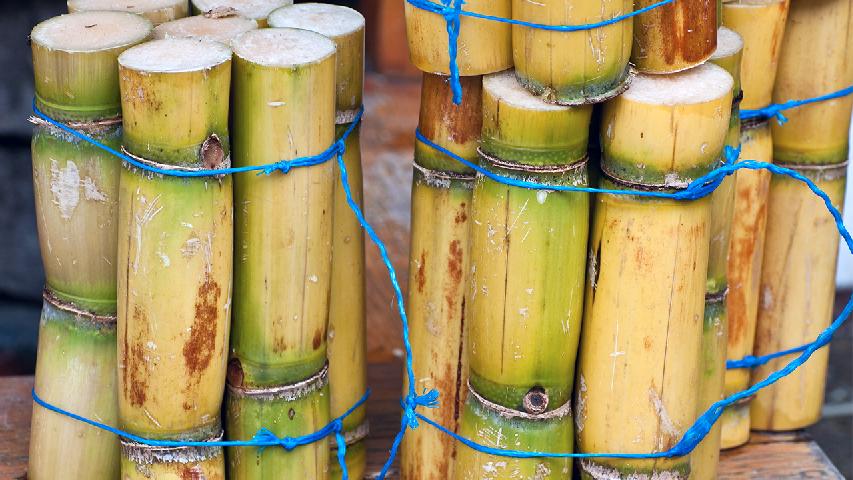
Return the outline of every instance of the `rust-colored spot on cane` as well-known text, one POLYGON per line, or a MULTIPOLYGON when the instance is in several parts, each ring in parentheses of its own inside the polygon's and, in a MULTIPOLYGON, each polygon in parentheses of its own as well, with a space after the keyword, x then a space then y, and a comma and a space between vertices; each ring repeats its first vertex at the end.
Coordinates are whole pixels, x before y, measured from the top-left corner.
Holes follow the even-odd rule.
POLYGON ((182 466, 180 472, 180 476, 181 480, 206 480, 204 473, 200 466, 196 465, 191 467, 187 466, 182 466))
POLYGON ((457 212, 454 219, 455 224, 459 225, 467 221, 468 215, 467 217, 467 212, 466 203, 464 202, 460 204, 460 208, 457 212))
POLYGON ((652 338, 648 336, 647 336, 645 337, 644 338, 643 343, 645 350, 649 350, 652 348, 653 344, 652 338))
POLYGON ((312 341, 312 346, 314 350, 315 350, 319 349, 322 343, 322 340, 324 336, 322 331, 318 330, 314 332, 314 335, 312 341))
POLYGON ((482 128, 482 84, 479 76, 460 77, 463 94, 462 104, 458 105, 453 104, 450 85, 446 76, 431 74, 424 74, 423 79, 419 128, 422 134, 430 140, 441 142, 448 136, 453 143, 460 145, 476 141, 480 136, 482 128))
POLYGON ((451 281, 445 292, 445 299, 450 309, 454 307, 457 299, 460 285, 462 281, 463 259, 463 252, 459 240, 453 240, 449 245, 449 255, 447 268, 451 281))
POLYGON ((420 257, 418 267, 416 272, 416 276, 417 288, 419 293, 423 293, 426 281, 425 276, 426 251, 422 251, 420 257))
POLYGON ((667 40, 661 42, 662 53, 667 65, 673 65, 681 59, 687 62, 696 62, 702 60, 712 53, 716 44, 716 37, 715 18, 716 6, 709 0, 682 0, 659 8, 660 16, 660 37, 667 40))
MULTIPOLYGON (((129 346, 125 335, 124 344, 125 355, 129 355, 125 362, 125 385, 126 393, 132 406, 141 406, 145 403, 147 396, 147 376, 145 370, 146 361, 144 347, 138 343, 129 346)), ((140 306, 135 305, 133 311, 133 319, 138 325, 146 323, 146 316, 144 311, 140 306)))
POLYGON ((183 353, 187 371, 192 379, 198 380, 202 372, 208 367, 214 354, 217 331, 218 311, 218 304, 221 294, 221 287, 206 274, 203 282, 198 288, 196 299, 194 320, 191 328, 189 340, 184 344, 183 353))

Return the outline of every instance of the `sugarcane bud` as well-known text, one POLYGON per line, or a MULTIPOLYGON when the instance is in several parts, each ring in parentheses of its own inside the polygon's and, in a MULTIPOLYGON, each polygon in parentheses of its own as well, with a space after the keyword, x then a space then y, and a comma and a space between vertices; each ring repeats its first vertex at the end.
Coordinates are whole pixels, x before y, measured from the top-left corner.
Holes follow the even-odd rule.
POLYGON ((232 358, 228 363, 227 374, 227 380, 228 384, 234 387, 241 387, 243 384, 243 380, 244 376, 243 371, 240 360, 236 358, 232 358))
POLYGON ((226 157, 222 144, 217 134, 212 134, 200 145, 199 155, 202 161, 203 166, 208 169, 218 168, 225 163, 226 157))
POLYGON ((539 414, 544 413, 548 407, 549 399, 548 395, 543 387, 539 386, 534 386, 523 396, 523 409, 528 413, 536 415, 539 414))

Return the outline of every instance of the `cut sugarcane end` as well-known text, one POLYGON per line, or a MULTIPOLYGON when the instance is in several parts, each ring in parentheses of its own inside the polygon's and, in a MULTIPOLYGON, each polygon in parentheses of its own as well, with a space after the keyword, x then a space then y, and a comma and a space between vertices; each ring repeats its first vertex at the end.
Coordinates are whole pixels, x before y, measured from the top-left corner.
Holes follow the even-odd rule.
POLYGON ((272 28, 247 32, 237 37, 232 44, 235 55, 253 63, 269 67, 291 67, 319 62, 336 53, 336 46, 331 40, 320 34, 306 30, 287 28, 272 28))
POLYGON ((495 98, 500 98, 502 102, 505 102, 518 108, 531 110, 554 111, 566 110, 569 107, 554 104, 546 102, 543 98, 533 94, 523 87, 516 77, 512 69, 502 72, 485 76, 483 80, 483 85, 484 89, 492 93, 495 98))
POLYGON ((146 39, 151 31, 151 23, 143 17, 129 13, 110 11, 96 11, 74 13, 58 16, 40 23, 32 30, 31 37, 32 42, 52 50, 67 52, 97 52, 136 44, 146 39))
POLYGON ((267 19, 271 12, 281 7, 294 4, 292 0, 191 0, 193 7, 201 12, 208 12, 214 9, 223 8, 230 8, 236 10, 241 16, 255 20, 267 19))
POLYGON ((196 16, 183 18, 161 24, 154 29, 153 36, 156 39, 188 38, 209 41, 215 41, 228 44, 236 37, 245 32, 258 29, 257 21, 239 16, 227 16, 221 17, 201 15, 196 16))
POLYGON ((303 3, 279 8, 270 14, 267 20, 269 25, 273 27, 284 27, 304 29, 319 33, 333 39, 353 33, 365 27, 365 19, 360 13, 353 9, 343 6, 319 3, 303 3))
POLYGON ((711 64, 704 64, 697 67, 677 73, 665 75, 638 74, 628 89, 623 95, 624 99, 640 103, 656 105, 679 105, 704 103, 716 100, 730 93, 733 86, 733 77, 721 67, 711 64))
POLYGON ((717 47, 710 59, 715 60, 729 57, 736 54, 743 49, 744 45, 742 37, 736 32, 724 26, 718 29, 717 36, 717 47))
POLYGON ((193 39, 163 39, 149 42, 129 49, 120 55, 118 59, 119 65, 124 68, 141 72, 162 73, 173 73, 197 71, 211 68, 229 61, 231 57, 231 52, 229 48, 220 43, 193 39))
POLYGON ((68 0, 67 5, 70 12, 116 11, 136 14, 144 17, 156 24, 158 24, 187 16, 189 12, 186 0, 68 0))

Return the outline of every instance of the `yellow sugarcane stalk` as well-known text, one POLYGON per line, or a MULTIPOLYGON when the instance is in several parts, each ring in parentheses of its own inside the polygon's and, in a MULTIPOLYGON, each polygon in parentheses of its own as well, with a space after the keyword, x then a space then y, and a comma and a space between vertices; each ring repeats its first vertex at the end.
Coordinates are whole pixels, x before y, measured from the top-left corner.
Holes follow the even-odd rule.
MULTIPOLYGON (((669 73, 681 71, 703 63, 712 55, 716 48, 716 2, 709 0, 677 0, 672 3, 649 11, 634 17, 634 44, 631 59, 638 70, 645 73, 669 73)), ((637 10, 656 3, 654 0, 638 0, 634 6, 637 10)))
MULTIPOLYGON (((727 175, 711 196, 711 229, 702 344, 702 362, 697 416, 705 413, 710 406, 724 397, 724 381, 726 368, 728 324, 726 302, 728 291, 727 269, 734 202, 735 177, 727 175)), ((737 148, 740 142, 740 128, 739 107, 741 96, 739 76, 743 44, 739 34, 722 26, 718 31, 718 46, 711 61, 727 70, 734 79, 732 111, 726 141, 726 147, 737 148)), ((717 479, 721 436, 721 422, 717 422, 691 455, 691 480, 717 479)))
MULTIPOLYGON (((481 444, 524 450, 572 450, 572 426, 568 419, 577 345, 580 329, 590 198, 581 193, 526 189, 502 184, 478 174, 472 199, 471 252, 468 301, 470 388, 459 431, 481 444), (517 425, 513 418, 532 425, 517 425)), ((547 104, 523 88, 510 71, 483 78, 483 129, 480 151, 480 164, 505 176, 556 185, 587 186, 586 157, 591 106, 565 107, 547 104)), ((460 447, 455 464, 457 478, 480 478, 500 462, 489 478, 514 479, 515 472, 540 478, 563 478, 572 468, 568 459, 507 459, 460 447)))
POLYGON ((267 18, 271 12, 282 7, 293 4, 293 0, 189 0, 193 13, 197 15, 209 12, 215 14, 219 12, 234 12, 243 17, 250 19, 255 20, 260 28, 268 27, 267 18))
MULTIPOLYGON (((365 394, 367 387, 365 293, 365 264, 364 235, 360 224, 348 205, 339 170, 335 167, 332 244, 331 289, 329 304, 328 351, 331 401, 331 416, 335 418, 343 414, 365 394)), ((336 63, 336 133, 341 136, 351 124, 362 103, 364 76, 364 17, 355 10, 343 6, 309 3, 283 7, 271 13, 268 19, 269 26, 299 28, 317 32, 333 40, 337 48, 336 63)), ((350 192, 357 203, 362 206, 363 187, 359 131, 357 126, 347 139, 344 160, 346 166, 350 192)), ((344 427, 351 440, 366 435, 366 406, 361 406, 344 420, 344 427)), ((348 472, 354 479, 363 477, 366 466, 365 450, 361 444, 358 449, 353 445, 347 448, 348 472)), ((335 472, 332 478, 340 478, 340 473, 335 472)))
MULTIPOLYGON (((811 342, 831 322, 835 287, 834 283, 839 237, 832 217, 826 210, 822 200, 816 197, 801 183, 786 177, 774 177, 770 185, 767 236, 762 274, 755 348, 755 355, 763 355, 811 342)), ((795 2, 791 5, 773 98, 776 102, 815 97, 853 84, 853 64, 848 51, 853 45, 853 7, 850 2, 824 0, 813 2, 795 2)), ((799 172, 812 180, 829 195, 833 204, 839 209, 844 201, 850 117, 853 98, 848 97, 804 106, 784 112, 790 121, 783 126, 773 125, 773 161, 799 172)), ((828 356, 827 349, 821 349, 797 371, 757 394, 751 406, 752 427, 763 430, 789 430, 803 428, 818 421, 823 403, 828 356)), ((790 361, 791 357, 783 357, 753 370, 752 382, 757 382, 790 361)))
MULTIPOLYGON (((203 439, 221 434, 220 409, 224 387, 230 317, 232 261, 232 201, 230 177, 181 178, 150 173, 124 163, 119 194, 118 311, 119 370, 118 374, 120 427, 128 431, 156 438, 203 439)), ((125 120, 123 148, 138 161, 168 169, 196 169, 229 167, 227 126, 231 54, 228 48, 218 43, 184 39, 157 40, 129 49, 119 57, 122 108, 125 120)))
MULTIPOLYGON (((596 202, 590 247, 588 284, 576 390, 575 418, 580 452, 660 452, 673 446, 695 419, 699 398, 696 386, 700 381, 704 307, 711 223, 710 199, 683 201, 600 194, 596 202)), ((654 189, 678 186, 717 165, 729 130, 733 79, 724 69, 710 63, 681 73, 665 76, 638 75, 626 93, 605 104, 602 125, 604 187, 654 189), (632 174, 614 181, 612 171, 632 174)), ((589 459, 580 463, 583 478, 687 478, 690 471, 690 457, 666 459, 589 459)))
MULTIPOLYGON (((513 55, 517 77, 524 86, 536 94, 543 96, 549 101, 561 104, 578 104, 599 102, 621 93, 627 86, 632 40, 633 21, 627 20, 611 25, 586 31, 566 32, 557 32, 516 25, 512 26, 513 42, 513 55)), ((577 25, 601 22, 631 12, 633 7, 631 0, 609 1, 574 2, 567 0, 547 0, 540 2, 532 2, 525 0, 513 0, 513 18, 528 22, 551 25, 577 25)))
MULTIPOLYGON (((465 290, 468 279, 470 211, 473 175, 470 169, 421 142, 416 140, 413 172, 409 284, 407 304, 416 392, 437 388, 441 395, 439 409, 422 409, 421 414, 453 431, 458 431, 460 417, 466 393, 467 371, 465 348, 465 290)), ((419 129, 426 138, 472 162, 477 162, 477 147, 482 127, 482 77, 460 77, 463 94, 461 105, 454 105, 448 76, 424 74, 422 82, 419 129)), ((451 438, 433 428, 420 428, 409 432, 404 437, 401 452, 401 477, 405 480, 449 480, 454 478, 453 463, 458 444, 451 438)), ((403 391, 408 393, 408 378, 403 391)))
MULTIPOLYGON (((761 273, 766 225, 770 173, 762 170, 741 170, 736 174, 735 201, 728 265, 729 292, 727 297, 728 337, 727 355, 729 359, 740 359, 753 352, 759 296, 759 284, 761 273)), ((769 162, 772 158, 772 143, 768 121, 745 121, 742 126, 740 159, 769 162)), ((722 448, 731 448, 746 443, 749 438, 749 399, 726 409, 722 417, 722 448)), ((725 392, 727 396, 747 388, 749 384, 750 372, 745 369, 729 369, 725 375, 725 392)))
POLYGON ((188 5, 186 0, 68 0, 67 5, 69 12, 106 11, 116 11, 134 13, 140 15, 157 25, 180 18, 186 17, 189 13, 188 5))
POLYGON ((153 38, 157 39, 176 38, 192 38, 209 41, 216 41, 229 45, 234 38, 240 34, 258 28, 256 21, 234 14, 222 16, 208 13, 170 21, 159 25, 153 30, 153 38))
POLYGON ((778 63, 788 10, 789 0, 735 0, 723 4, 723 24, 738 33, 743 39, 744 44, 741 80, 744 98, 741 108, 746 109, 755 109, 764 107, 771 103, 771 97, 776 76, 778 63))
MULTIPOLYGON (((511 67, 513 62, 511 27, 506 23, 462 16, 459 29, 457 65, 462 76, 472 76, 498 72, 511 67)), ((447 25, 445 18, 441 15, 417 8, 406 2, 405 9, 408 42, 411 61, 420 70, 427 73, 449 74, 449 60, 447 25)), ((467 0, 462 9, 472 12, 505 18, 511 18, 511 0, 467 0)))

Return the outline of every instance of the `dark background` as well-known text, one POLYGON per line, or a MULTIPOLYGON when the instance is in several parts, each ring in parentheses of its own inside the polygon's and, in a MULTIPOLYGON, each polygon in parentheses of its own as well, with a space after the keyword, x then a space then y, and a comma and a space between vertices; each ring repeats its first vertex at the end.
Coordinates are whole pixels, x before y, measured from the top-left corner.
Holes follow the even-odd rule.
MULTIPOLYGON (((31 375, 34 369, 43 277, 35 223, 29 145, 31 131, 27 120, 33 95, 28 33, 36 23, 65 11, 65 2, 57 0, 42 0, 27 2, 0 2, 0 113, 0 190, 0 312, 0 375, 31 375)), ((832 343, 824 419, 809 430, 844 475, 853 479, 853 330, 847 324, 832 343)), ((332 2, 369 8, 381 0, 362 0, 363 6, 357 1, 332 2)), ((848 298, 850 291, 838 292, 837 311, 848 298)), ((369 176, 365 181, 367 190, 372 187, 369 176)), ((368 20, 368 30, 375 28, 368 20)))

